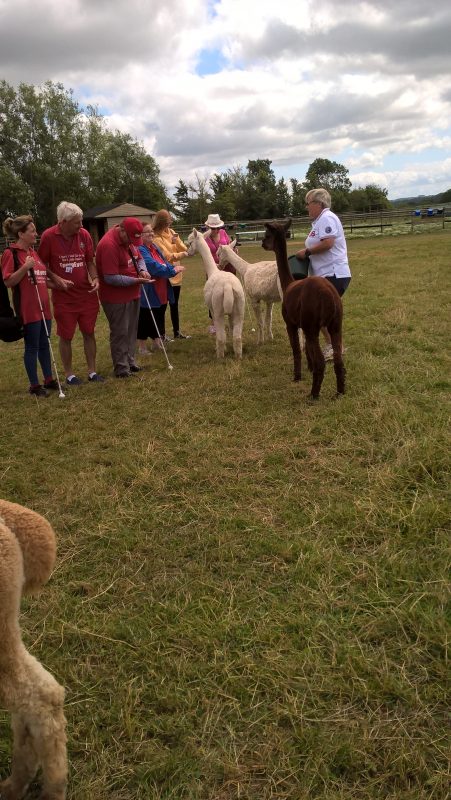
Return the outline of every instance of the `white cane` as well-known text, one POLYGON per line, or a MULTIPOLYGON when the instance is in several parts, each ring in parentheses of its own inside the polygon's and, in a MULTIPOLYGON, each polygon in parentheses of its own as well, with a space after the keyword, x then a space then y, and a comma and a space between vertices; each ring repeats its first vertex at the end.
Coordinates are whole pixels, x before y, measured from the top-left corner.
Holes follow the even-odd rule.
MULTIPOLYGON (((147 305, 149 310, 157 333, 161 343, 162 349, 164 353, 168 366, 168 370, 173 370, 173 366, 170 362, 168 358, 167 352, 164 345, 163 339, 160 333, 148 298, 147 293, 143 287, 143 293, 146 299, 147 305)), ((145 286, 145 284, 142 285, 145 286)))

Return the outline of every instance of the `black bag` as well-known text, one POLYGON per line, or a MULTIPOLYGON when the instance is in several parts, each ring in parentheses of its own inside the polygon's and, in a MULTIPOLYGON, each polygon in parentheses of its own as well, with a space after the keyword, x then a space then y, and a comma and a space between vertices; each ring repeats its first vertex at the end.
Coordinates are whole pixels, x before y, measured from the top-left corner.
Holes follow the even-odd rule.
MULTIPOLYGON (((24 335, 23 326, 20 309, 20 288, 18 284, 12 289, 12 295, 13 309, 11 306, 8 290, 4 283, 1 269, 0 272, 0 340, 7 342, 12 342, 21 339, 24 335)), ((17 251, 13 248, 6 248, 12 251, 14 262, 14 271, 18 270, 19 264, 17 251)))
POLYGON ((309 273, 309 269, 310 261, 309 257, 300 258, 296 255, 293 255, 288 258, 288 262, 291 273, 293 278, 297 280, 303 279, 307 277, 309 273))

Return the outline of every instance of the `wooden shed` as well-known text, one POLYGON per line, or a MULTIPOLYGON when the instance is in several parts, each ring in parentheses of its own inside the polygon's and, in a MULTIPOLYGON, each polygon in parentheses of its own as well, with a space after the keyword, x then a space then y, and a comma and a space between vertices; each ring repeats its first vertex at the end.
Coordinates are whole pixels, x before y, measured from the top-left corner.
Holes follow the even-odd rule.
POLYGON ((126 217, 137 217, 142 223, 151 222, 155 216, 156 212, 131 203, 118 203, 116 204, 94 207, 84 211, 83 218, 83 226, 90 232, 95 247, 101 237, 112 227, 120 222, 126 217))

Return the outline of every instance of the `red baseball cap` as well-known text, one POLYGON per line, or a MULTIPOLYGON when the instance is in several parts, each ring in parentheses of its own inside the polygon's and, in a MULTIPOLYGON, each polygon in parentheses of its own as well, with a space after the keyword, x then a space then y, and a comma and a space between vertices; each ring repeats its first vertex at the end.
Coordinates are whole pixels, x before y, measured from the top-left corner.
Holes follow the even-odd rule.
POLYGON ((138 245, 142 244, 142 238, 143 226, 140 220, 136 218, 132 217, 127 217, 123 219, 121 224, 127 235, 130 242, 135 245, 138 245))

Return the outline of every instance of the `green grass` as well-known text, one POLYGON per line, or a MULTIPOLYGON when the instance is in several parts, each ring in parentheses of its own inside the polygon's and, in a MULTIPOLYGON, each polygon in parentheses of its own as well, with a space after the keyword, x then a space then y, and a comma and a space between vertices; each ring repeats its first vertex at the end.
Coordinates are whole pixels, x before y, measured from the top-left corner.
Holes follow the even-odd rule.
MULTIPOLYGON (((278 307, 275 312, 275 340, 258 349, 246 318, 244 360, 217 363, 202 297, 204 272, 197 259, 189 262, 181 296, 182 328, 194 337, 168 346, 174 369, 170 374, 160 353, 150 357, 146 371, 132 381, 85 386, 41 402, 27 396, 21 344, 1 345, 2 495, 47 515, 59 534, 59 563, 52 579, 40 597, 23 602, 22 626, 27 646, 66 687, 70 766, 69 800, 264 800, 271 798, 298 800, 443 800, 448 794, 445 685, 447 628, 445 619, 449 506, 449 322, 451 237, 446 231, 425 236, 352 240, 349 245, 353 279, 344 301, 348 393, 336 402, 333 370, 328 366, 319 403, 309 403, 310 377, 306 370, 301 384, 291 383, 292 358, 278 307)), ((8 772, 11 744, 8 715, 0 716, 0 771, 8 772)), ((111 375, 106 324, 102 316, 98 329, 100 372, 111 375)), ((247 245, 240 252, 252 261, 267 257, 259 246, 247 245)), ((85 365, 77 335, 75 366, 83 374, 85 365)))

